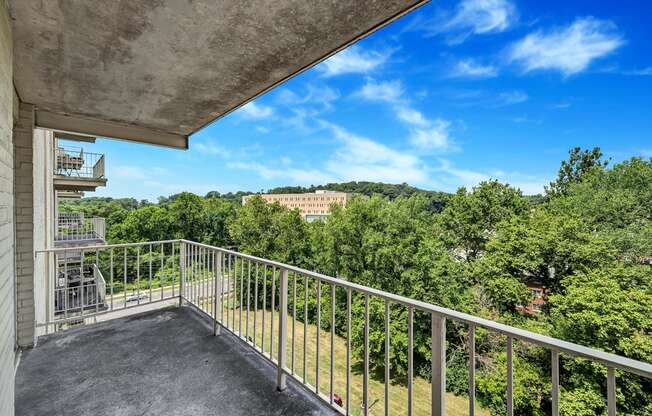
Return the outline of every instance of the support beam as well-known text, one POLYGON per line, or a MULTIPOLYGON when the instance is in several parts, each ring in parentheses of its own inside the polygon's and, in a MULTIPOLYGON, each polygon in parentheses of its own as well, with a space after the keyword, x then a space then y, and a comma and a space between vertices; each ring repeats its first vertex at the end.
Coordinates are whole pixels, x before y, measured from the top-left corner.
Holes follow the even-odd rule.
POLYGON ((36 126, 42 128, 69 134, 75 134, 81 136, 87 136, 91 135, 155 145, 180 149, 188 149, 188 137, 182 135, 158 131, 137 126, 127 125, 104 120, 86 118, 70 115, 66 115, 54 113, 43 110, 36 110, 36 126))

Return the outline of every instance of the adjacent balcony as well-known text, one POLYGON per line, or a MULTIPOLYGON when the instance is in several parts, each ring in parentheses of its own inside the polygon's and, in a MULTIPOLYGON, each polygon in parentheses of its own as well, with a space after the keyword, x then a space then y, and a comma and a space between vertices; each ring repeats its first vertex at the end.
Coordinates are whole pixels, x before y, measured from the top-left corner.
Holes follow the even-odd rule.
POLYGON ((77 147, 59 146, 56 149, 56 158, 54 172, 54 186, 57 191, 95 191, 97 187, 106 186, 107 180, 105 176, 105 156, 102 154, 87 152, 82 148, 77 147))
POLYGON ((100 245, 105 244, 106 228, 105 219, 100 217, 93 217, 89 218, 85 217, 83 213, 59 213, 57 220, 57 225, 54 240, 54 247, 66 247, 100 245))
POLYGON ((457 414, 484 415, 475 398, 476 369, 478 362, 476 332, 503 338, 506 352, 505 391, 506 414, 513 415, 514 357, 527 345, 545 349, 550 361, 550 414, 559 416, 560 359, 581 359, 605 370, 605 392, 609 415, 616 415, 616 386, 623 377, 652 379, 652 365, 349 282, 296 267, 217 247, 181 240, 56 249, 37 252, 58 266, 56 272, 44 282, 48 292, 45 318, 37 321, 37 326, 49 334, 42 337, 37 347, 23 355, 16 377, 16 414, 185 414, 246 415, 370 414, 443 415, 455 405, 457 414), (447 325, 455 325, 468 330, 468 399, 447 394, 447 325), (86 301, 61 303, 75 280, 90 278, 90 274, 74 274, 90 263, 106 281, 94 280, 97 292, 86 301), (396 354, 401 354, 407 364, 407 376, 396 379, 392 367, 396 354), (392 310, 405 311, 406 325, 404 334, 389 322, 392 310), (427 360, 431 375, 427 380, 415 374, 416 354, 427 360), (415 336, 427 329, 428 348, 415 351, 415 336), (79 252, 79 258, 70 261, 70 254, 79 252))

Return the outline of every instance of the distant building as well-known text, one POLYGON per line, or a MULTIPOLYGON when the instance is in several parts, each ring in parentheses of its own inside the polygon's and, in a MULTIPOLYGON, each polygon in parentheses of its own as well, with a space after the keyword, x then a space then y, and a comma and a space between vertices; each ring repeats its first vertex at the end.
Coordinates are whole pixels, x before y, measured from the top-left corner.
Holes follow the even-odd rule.
POLYGON ((546 288, 542 285, 538 283, 534 282, 528 282, 527 287, 531 294, 533 298, 527 305, 523 306, 517 306, 517 310, 521 311, 529 315, 541 313, 544 307, 547 303, 546 297, 548 292, 546 288))
MULTIPOLYGON (((281 205, 290 209, 298 209, 306 221, 322 220, 329 216, 331 204, 336 204, 345 207, 353 195, 349 193, 324 190, 318 190, 314 193, 286 194, 256 194, 270 203, 278 202, 281 205)), ((256 195, 243 196, 243 204, 256 195)))

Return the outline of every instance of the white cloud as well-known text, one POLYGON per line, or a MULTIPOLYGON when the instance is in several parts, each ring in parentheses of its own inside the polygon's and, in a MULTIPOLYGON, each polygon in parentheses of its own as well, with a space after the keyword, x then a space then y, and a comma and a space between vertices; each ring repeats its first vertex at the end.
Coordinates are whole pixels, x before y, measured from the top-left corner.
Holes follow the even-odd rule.
POLYGON ((408 107, 401 106, 397 108, 397 117, 402 121, 408 124, 413 125, 419 127, 427 127, 430 125, 430 121, 420 112, 412 108, 408 107))
POLYGON ((280 169, 276 168, 272 168, 256 162, 235 162, 227 164, 228 167, 237 169, 250 170, 255 172, 264 179, 279 179, 290 180, 292 183, 304 185, 313 184, 320 184, 337 181, 337 179, 329 174, 316 169, 302 169, 286 166, 280 169))
POLYGON ((559 109, 566 109, 572 106, 571 105, 571 104, 567 102, 561 102, 554 105, 554 108, 559 109))
POLYGON ((652 67, 648 67, 644 68, 635 70, 629 70, 621 71, 621 74, 625 75, 638 76, 652 76, 652 67))
POLYGON ((528 94, 522 91, 515 90, 513 91, 509 91, 498 94, 496 106, 504 106, 522 103, 528 100, 528 94))
POLYGON ((399 80, 380 82, 378 83, 371 79, 367 79, 365 85, 354 95, 370 101, 377 101, 391 103, 395 104, 404 101, 403 94, 404 96, 404 90, 402 84, 399 80))
POLYGON ((596 59, 608 55, 624 44, 624 39, 616 31, 616 26, 612 22, 588 17, 578 19, 569 26, 555 29, 545 33, 540 31, 530 34, 510 47, 508 55, 510 61, 519 63, 526 72, 537 70, 556 70, 567 76, 582 72, 596 59))
POLYGON ((282 89, 277 96, 278 102, 284 105, 313 104, 322 106, 325 108, 331 108, 333 102, 340 98, 340 94, 338 90, 327 86, 316 86, 308 83, 305 87, 305 92, 301 95, 289 89, 282 89))
POLYGON ((417 148, 428 151, 446 151, 451 150, 453 146, 450 136, 449 131, 451 123, 449 121, 438 118, 432 123, 431 127, 425 128, 418 128, 413 130, 410 139, 411 143, 417 148))
POLYGON ((446 40, 451 44, 457 44, 463 42, 470 36, 504 32, 515 24, 518 19, 518 14, 515 6, 509 0, 462 0, 454 11, 449 13, 442 13, 433 19, 415 23, 416 29, 424 31, 427 36, 434 36, 445 33, 447 34, 446 40))
POLYGON ((246 104, 239 109, 237 112, 246 118, 253 119, 262 119, 267 118, 273 115, 273 111, 272 107, 257 104, 253 101, 246 104))
POLYGON ((205 155, 209 155, 218 156, 225 158, 229 158, 231 156, 231 152, 227 149, 223 148, 223 147, 211 142, 200 142, 196 143, 191 143, 191 149, 196 149, 201 153, 205 155))
POLYGON ((359 73, 366 74, 376 69, 385 63, 393 52, 386 52, 382 53, 375 51, 367 51, 356 45, 353 45, 328 58, 317 66, 317 70, 321 72, 324 76, 333 76, 342 74, 359 73))
POLYGON ((458 61, 449 74, 451 77, 468 78, 490 78, 498 75, 498 68, 491 65, 482 65, 470 59, 458 61))
POLYGON ((255 130, 262 134, 266 134, 270 132, 271 130, 269 128, 262 126, 257 126, 255 130))
POLYGON ((421 160, 416 156, 398 151, 365 137, 358 136, 330 123, 321 123, 333 133, 335 137, 342 145, 330 158, 326 164, 328 171, 336 173, 344 180, 365 180, 398 183, 406 182, 419 184, 428 181, 427 171, 421 160))
POLYGON ((354 95, 370 101, 377 101, 391 104, 397 119, 407 124, 410 128, 410 143, 421 151, 448 151, 454 148, 449 132, 451 123, 445 120, 438 118, 433 121, 429 120, 424 114, 410 106, 410 102, 405 96, 405 92, 400 81, 389 81, 377 83, 369 78, 363 87, 354 95))

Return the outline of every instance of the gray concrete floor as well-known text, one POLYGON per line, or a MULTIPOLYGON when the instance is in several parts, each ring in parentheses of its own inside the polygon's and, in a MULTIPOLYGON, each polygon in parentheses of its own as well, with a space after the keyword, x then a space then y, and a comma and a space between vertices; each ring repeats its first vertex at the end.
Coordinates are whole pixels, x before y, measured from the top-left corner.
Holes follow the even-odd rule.
POLYGON ((337 415, 335 411, 288 378, 288 389, 282 393, 276 390, 276 373, 270 363, 234 337, 226 334, 215 337, 207 320, 189 307, 185 306, 147 312, 41 337, 37 347, 23 353, 16 377, 16 415, 230 415, 337 415))

